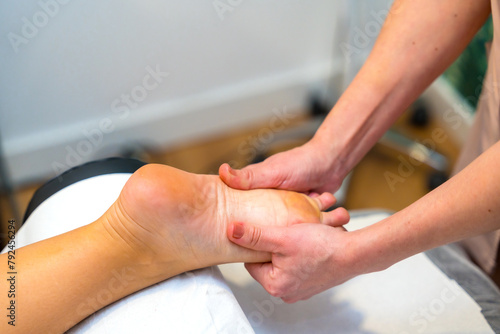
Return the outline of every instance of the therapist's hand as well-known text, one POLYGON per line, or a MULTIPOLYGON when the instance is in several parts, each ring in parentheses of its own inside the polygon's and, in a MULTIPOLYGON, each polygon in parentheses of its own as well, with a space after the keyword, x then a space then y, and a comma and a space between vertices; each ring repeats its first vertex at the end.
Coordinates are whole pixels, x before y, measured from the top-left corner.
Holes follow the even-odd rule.
POLYGON ((233 223, 228 228, 228 236, 231 241, 243 247, 272 253, 272 262, 247 264, 245 265, 251 276, 255 279, 273 296, 282 298, 285 302, 290 303, 307 299, 318 293, 344 282, 362 273, 362 262, 355 259, 355 237, 351 236, 353 232, 347 232, 342 226, 330 226, 322 224, 299 224, 288 227, 265 227, 244 223, 233 223))
POLYGON ((341 175, 335 171, 332 155, 318 143, 312 140, 307 143, 299 147, 273 155, 262 162, 248 166, 240 170, 233 169, 227 164, 220 165, 219 174, 221 178, 229 187, 243 190, 261 188, 272 188, 290 190, 306 193, 312 193, 335 192, 340 186, 345 175, 341 175))

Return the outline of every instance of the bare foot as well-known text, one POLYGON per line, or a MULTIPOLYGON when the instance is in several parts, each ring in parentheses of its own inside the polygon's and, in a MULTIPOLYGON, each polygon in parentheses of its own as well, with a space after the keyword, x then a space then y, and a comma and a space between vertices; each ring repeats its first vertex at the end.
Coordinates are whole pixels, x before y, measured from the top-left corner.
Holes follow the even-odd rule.
POLYGON ((230 188, 223 183, 218 176, 192 174, 168 166, 151 164, 143 167, 133 174, 125 186, 120 196, 108 213, 119 216, 120 224, 111 226, 112 230, 129 244, 140 249, 150 256, 152 262, 170 265, 175 261, 183 262, 178 270, 185 271, 227 262, 262 262, 271 260, 270 253, 260 253, 240 247, 229 241, 226 235, 227 225, 232 222, 246 222, 256 224, 282 226, 301 223, 321 223, 336 226, 345 224, 349 219, 347 211, 341 208, 327 213, 321 212, 335 203, 333 195, 326 193, 312 198, 305 195, 289 191, 264 189, 243 191, 230 188))

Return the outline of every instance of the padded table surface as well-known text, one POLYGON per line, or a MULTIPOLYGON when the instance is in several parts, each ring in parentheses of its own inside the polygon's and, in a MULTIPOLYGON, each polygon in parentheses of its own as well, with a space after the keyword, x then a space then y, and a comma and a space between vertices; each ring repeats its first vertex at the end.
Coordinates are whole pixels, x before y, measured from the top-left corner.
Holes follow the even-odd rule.
MULTIPOLYGON (((225 332, 241 332, 274 333, 278 332, 297 333, 309 332, 406 333, 420 332, 447 333, 485 333, 500 332, 500 293, 496 286, 452 244, 407 259, 382 272, 363 275, 305 301, 290 305, 268 295, 258 283, 252 280, 240 264, 220 265, 224 278, 216 267, 181 275, 133 294, 99 311, 78 325, 73 331, 80 333, 113 333, 136 327, 138 331, 145 328, 145 320, 150 332, 164 332, 174 328, 182 332, 225 332), (185 313, 196 309, 196 314, 185 313)), ((59 190, 32 210, 31 216, 15 237, 20 247, 70 230, 91 222, 101 216, 118 196, 130 173, 116 173, 97 176, 73 183, 59 190)), ((360 228, 387 217, 390 213, 377 211, 354 212, 347 229, 360 228)))
MULTIPOLYGON (((447 245, 427 252, 415 255, 398 263, 383 271, 359 276, 341 285, 325 291, 305 301, 290 305, 268 295, 263 288, 250 277, 241 264, 221 265, 221 270, 256 333, 302 333, 306 332, 323 333, 489 333, 498 332, 500 305, 500 293, 492 281, 476 267, 453 245, 447 245)), ((381 220, 391 214, 383 211, 351 212, 351 222, 345 227, 349 230, 358 229, 381 220)))

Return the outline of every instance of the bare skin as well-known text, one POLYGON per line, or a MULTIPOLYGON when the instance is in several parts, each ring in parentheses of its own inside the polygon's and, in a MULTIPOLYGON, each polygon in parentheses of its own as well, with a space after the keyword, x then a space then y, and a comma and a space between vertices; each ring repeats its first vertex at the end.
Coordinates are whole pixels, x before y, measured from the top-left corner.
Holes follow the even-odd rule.
MULTIPOLYGON (((220 167, 221 178, 230 186, 238 189, 275 188, 307 192, 335 191, 347 174, 361 159, 412 101, 458 56, 491 13, 490 0, 441 1, 427 0, 415 1, 395 0, 369 57, 354 79, 333 108, 312 139, 302 146, 270 157, 261 163, 248 166, 241 170, 233 170, 227 164, 220 167), (302 161, 295 167, 294 161, 302 161)), ((272 294, 290 302, 306 299, 319 292, 343 282, 357 275, 383 269, 413 254, 436 246, 497 229, 487 210, 475 203, 488 203, 489 209, 498 207, 498 186, 500 182, 494 174, 500 156, 498 144, 465 173, 466 177, 458 175, 435 191, 391 217, 360 232, 348 233, 325 226, 303 225, 286 228, 265 228, 238 224, 240 238, 234 238, 228 230, 229 238, 240 245, 254 249, 273 251, 273 262, 261 265, 247 265, 249 272, 272 294), (300 249, 294 247, 298 241, 302 245, 300 249)))
POLYGON ((285 226, 308 222, 336 226, 345 224, 349 218, 347 211, 341 207, 329 213, 321 212, 335 203, 335 199, 329 192, 313 198, 300 193, 278 190, 268 190, 258 189, 250 191, 235 190, 224 184, 218 176, 193 174, 163 165, 150 165, 135 172, 125 187, 117 203, 126 219, 119 219, 130 225, 123 225, 127 235, 146 241, 154 257, 178 252, 180 257, 190 258, 197 268, 228 262, 255 262, 263 258, 270 260, 270 253, 259 253, 237 246, 226 238, 226 230, 231 222, 249 222, 260 225, 285 226), (172 247, 166 251, 165 246, 167 240, 172 247), (169 224, 165 224, 167 216, 169 224))
POLYGON ((335 192, 340 186, 344 178, 402 113, 408 105, 418 97, 428 85, 450 65, 463 50, 491 13, 489 0, 445 1, 426 0, 422 1, 395 0, 373 49, 365 63, 347 89, 341 96, 312 139, 302 146, 272 156, 260 163, 248 166, 240 170, 234 170, 225 164, 220 170, 221 177, 229 186, 240 189, 275 188, 304 192, 335 192))
POLYGON ((286 227, 265 227, 242 223, 233 224, 230 228, 234 234, 228 233, 228 237, 237 244, 261 251, 272 251, 273 256, 272 262, 246 265, 251 275, 271 294, 291 303, 306 299, 329 288, 342 283, 358 275, 383 270, 400 261, 415 254, 438 246, 499 229, 500 195, 500 174, 496 168, 500 160, 500 141, 489 149, 454 177, 408 207, 377 223, 359 230, 348 232, 325 225, 311 224, 303 224, 286 227), (295 247, 296 243, 304 246, 299 248, 295 247))
MULTIPOLYGON (((183 272, 216 264, 230 262, 262 262, 271 260, 271 253, 248 250, 231 243, 226 236, 226 231, 231 222, 248 221, 257 224, 283 226, 305 222, 312 222, 338 226, 346 223, 350 217, 343 208, 326 213, 321 211, 335 203, 334 197, 327 193, 311 198, 304 195, 287 191, 271 190, 240 191, 229 188, 216 176, 198 175, 187 173, 164 165, 146 165, 134 173, 124 187, 118 199, 97 221, 72 231, 16 250, 18 278, 16 289, 18 293, 15 300, 17 313, 16 326, 8 325, 7 321, 0 322, 0 333, 28 332, 61 333, 99 309, 134 292, 183 272)), ((10 301, 5 293, 0 296, 0 305, 9 305, 10 301)), ((4 279, 0 284, 1 291, 9 291, 8 281, 4 279)), ((0 263, 7 263, 7 254, 1 254, 0 263)))

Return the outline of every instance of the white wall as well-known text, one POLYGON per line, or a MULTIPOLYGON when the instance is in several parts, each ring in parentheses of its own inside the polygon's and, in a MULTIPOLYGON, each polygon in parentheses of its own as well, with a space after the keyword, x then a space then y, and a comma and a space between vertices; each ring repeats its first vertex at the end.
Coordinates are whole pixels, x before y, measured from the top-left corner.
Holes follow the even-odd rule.
POLYGON ((343 60, 338 44, 341 33, 338 19, 345 12, 343 1, 321 0, 298 1, 282 0, 271 1, 227 0, 218 1, 126 0, 89 1, 75 0, 4 0, 0 4, 0 128, 4 149, 15 182, 25 182, 35 178, 55 176, 56 172, 82 161, 98 158, 130 140, 163 146, 245 125, 270 116, 274 108, 293 110, 303 105, 309 92, 316 88, 324 88, 326 80, 340 71, 343 60), (216 4, 225 4, 226 12, 216 10, 216 4), (161 72, 156 80, 148 73, 161 72), (131 96, 128 105, 123 94, 131 96))

